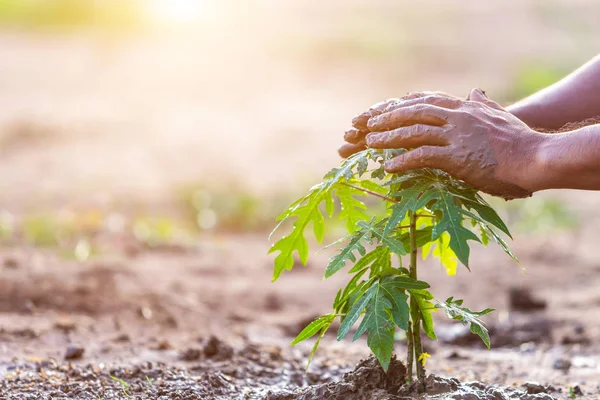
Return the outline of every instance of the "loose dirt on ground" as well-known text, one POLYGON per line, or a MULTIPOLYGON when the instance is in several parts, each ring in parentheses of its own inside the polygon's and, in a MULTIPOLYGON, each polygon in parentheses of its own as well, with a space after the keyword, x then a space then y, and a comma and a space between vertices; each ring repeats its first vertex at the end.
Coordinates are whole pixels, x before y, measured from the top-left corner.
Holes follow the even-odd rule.
MULTIPOLYGON (((264 254, 268 246, 264 235, 226 235, 201 238, 197 247, 181 249, 141 249, 133 255, 124 253, 85 262, 67 261, 51 252, 36 249, 4 250, 0 288, 0 399, 66 398, 287 399, 401 399, 413 395, 405 389, 397 391, 404 367, 398 361, 386 376, 369 357, 364 341, 336 343, 334 335, 327 335, 309 370, 305 371, 309 344, 289 348, 289 342, 313 317, 326 312, 343 275, 324 282, 321 278, 327 254, 319 254, 309 267, 299 267, 271 284, 271 259, 264 254)), ((437 264, 426 263, 421 270, 437 297, 459 292, 473 308, 492 306, 498 309, 488 321, 494 348, 489 352, 463 327, 435 316, 440 342, 425 341, 425 350, 433 355, 428 365, 431 398, 482 399, 567 399, 571 387, 592 398, 600 394, 600 328, 595 307, 600 302, 594 282, 598 283, 599 265, 585 252, 573 255, 559 245, 552 249, 532 241, 526 246, 517 242, 515 250, 528 270, 527 275, 497 251, 473 251, 473 274, 460 271, 458 277, 445 277, 437 264), (564 268, 566 258, 572 260, 573 268, 564 268)), ((557 243, 567 241, 571 234, 557 235, 557 243)), ((403 343, 397 343, 397 356, 403 355, 403 343)))

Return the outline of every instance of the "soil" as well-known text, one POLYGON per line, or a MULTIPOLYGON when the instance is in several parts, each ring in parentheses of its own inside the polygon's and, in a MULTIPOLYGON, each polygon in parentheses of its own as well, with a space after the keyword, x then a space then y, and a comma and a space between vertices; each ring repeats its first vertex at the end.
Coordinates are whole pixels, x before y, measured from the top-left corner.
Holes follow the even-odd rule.
POLYGON ((564 126, 558 129, 551 130, 542 128, 533 128, 537 131, 544 133, 556 133, 567 132, 578 129, 583 127, 600 123, 600 115, 595 117, 589 118, 585 120, 577 122, 573 122, 565 124, 564 126))
MULTIPOLYGON (((142 249, 134 256, 127 254, 104 256, 82 263, 65 260, 49 250, 13 247, 4 249, 0 296, 0 399, 60 398, 227 399, 396 399, 414 397, 416 393, 398 387, 404 381, 405 367, 397 359, 386 376, 369 356, 365 342, 336 342, 334 335, 327 335, 309 370, 305 370, 310 343, 291 348, 287 345, 309 319, 327 311, 337 285, 346 277, 340 275, 323 282, 321 276, 327 254, 318 254, 311 265, 287 273, 275 284, 270 284, 271 266, 264 234, 205 236, 196 247, 184 249, 142 249)), ((548 245, 529 240, 527 245, 517 239, 515 249, 528 271, 526 275, 494 249, 473 252, 473 272, 459 271, 459 277, 445 277, 435 263, 426 262, 421 271, 439 297, 460 292, 474 309, 492 305, 498 309, 488 321, 493 347, 490 352, 465 328, 436 315, 439 342, 425 341, 425 350, 433 355, 428 364, 428 398, 483 399, 569 399, 569 388, 577 386, 589 398, 600 395, 600 325, 594 305, 600 302, 593 283, 598 281, 599 268, 592 253, 560 247, 538 253, 548 245), (525 395, 525 383, 551 389, 525 395), (568 271, 563 268, 564 251, 575 265, 568 271)), ((571 234, 558 235, 558 243, 567 242, 571 234)), ((403 354, 403 342, 398 342, 397 355, 403 354)))

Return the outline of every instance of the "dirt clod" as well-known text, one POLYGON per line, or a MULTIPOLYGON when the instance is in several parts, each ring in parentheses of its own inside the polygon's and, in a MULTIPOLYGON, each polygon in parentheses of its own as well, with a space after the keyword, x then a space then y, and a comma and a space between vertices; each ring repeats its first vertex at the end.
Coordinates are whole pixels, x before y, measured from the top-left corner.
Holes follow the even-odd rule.
POLYGON ((82 358, 85 351, 85 348, 81 346, 73 344, 72 344, 67 347, 66 351, 65 356, 64 355, 65 360, 77 360, 82 358))
POLYGON ((13 257, 6 257, 3 262, 3 266, 8 269, 15 269, 19 268, 20 264, 19 260, 13 257))
POLYGON ((162 351, 167 350, 171 348, 171 345, 167 339, 160 339, 158 342, 151 346, 151 349, 154 350, 162 351))
POLYGON ((406 368, 403 363, 393 358, 389 366, 387 373, 382 369, 378 361, 373 356, 360 362, 353 371, 344 374, 339 382, 322 384, 302 389, 301 393, 297 393, 295 397, 289 393, 284 394, 285 397, 269 397, 273 400, 291 399, 298 400, 341 399, 352 400, 372 399, 383 400, 395 400, 400 398, 397 394, 400 387, 404 384, 406 375, 406 368))
POLYGON ((66 318, 61 318, 57 320, 56 320, 53 327, 66 333, 68 333, 76 330, 76 323, 70 319, 66 318))
POLYGON ((547 308, 547 302, 543 300, 537 298, 533 295, 529 289, 513 287, 509 291, 509 305, 511 310, 514 311, 529 312, 541 310, 547 308))
POLYGON ((553 368, 564 372, 568 372, 572 365, 572 363, 570 359, 564 358, 560 358, 556 360, 555 360, 553 364, 553 368))
POLYGON ((189 348, 180 353, 179 359, 183 361, 194 361, 199 360, 202 354, 201 350, 196 348, 189 348))
POLYGON ((232 347, 223 342, 216 337, 212 335, 208 340, 204 346, 203 351, 204 355, 208 358, 219 360, 224 360, 229 359, 233 356, 233 351, 232 347))
POLYGON ((537 382, 526 382, 526 383, 522 385, 526 392, 529 394, 547 393, 548 391, 547 387, 546 387, 542 385, 537 382))

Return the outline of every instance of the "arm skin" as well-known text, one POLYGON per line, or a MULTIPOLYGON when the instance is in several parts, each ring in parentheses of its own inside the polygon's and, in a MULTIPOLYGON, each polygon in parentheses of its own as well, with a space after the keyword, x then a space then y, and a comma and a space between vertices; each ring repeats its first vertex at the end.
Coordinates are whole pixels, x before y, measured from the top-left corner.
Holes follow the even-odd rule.
POLYGON ((558 129, 567 123, 580 121, 600 115, 600 55, 599 55, 562 80, 506 108, 511 113, 526 123, 531 127, 549 129, 558 129))
MULTIPOLYGON (((593 125, 569 132, 554 134, 545 134, 537 132, 498 104, 488 99, 480 89, 473 89, 466 101, 440 93, 417 93, 402 99, 390 100, 376 105, 353 120, 353 128, 346 132, 345 138, 349 143, 340 149, 340 154, 345 157, 368 146, 374 148, 406 148, 411 150, 387 162, 384 168, 391 173, 398 173, 417 168, 436 168, 441 169, 482 191, 508 199, 526 197, 539 190, 562 188, 600 190, 600 125, 593 125)), ((581 106, 589 113, 594 107, 581 106)))

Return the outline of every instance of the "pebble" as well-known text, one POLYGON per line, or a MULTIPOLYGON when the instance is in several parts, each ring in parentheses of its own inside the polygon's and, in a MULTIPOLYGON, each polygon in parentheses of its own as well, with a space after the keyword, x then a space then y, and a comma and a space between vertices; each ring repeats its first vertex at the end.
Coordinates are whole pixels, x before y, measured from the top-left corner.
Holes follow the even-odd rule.
POLYGON ((72 344, 67 347, 65 355, 65 360, 77 360, 82 358, 85 351, 84 347, 72 344))

